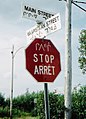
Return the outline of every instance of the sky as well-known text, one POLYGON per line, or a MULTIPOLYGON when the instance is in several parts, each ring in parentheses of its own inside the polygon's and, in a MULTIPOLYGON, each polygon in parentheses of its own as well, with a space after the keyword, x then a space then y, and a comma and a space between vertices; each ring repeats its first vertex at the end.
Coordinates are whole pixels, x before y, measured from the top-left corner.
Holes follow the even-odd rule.
MULTIPOLYGON (((14 44, 14 52, 18 51, 15 56, 14 59, 14 71, 13 88, 14 92, 13 95, 14 97, 23 94, 28 90, 29 92, 33 92, 33 91, 37 92, 41 90, 44 90, 44 83, 40 83, 36 81, 26 69, 25 56, 25 49, 32 41, 26 38, 26 31, 36 25, 36 21, 22 17, 22 5, 24 4, 32 6, 34 6, 34 8, 38 8, 41 10, 47 11, 50 13, 60 13, 61 21, 61 29, 45 37, 50 40, 51 40, 60 53, 61 61, 61 71, 53 83, 48 83, 48 87, 49 91, 53 91, 57 90, 58 93, 64 93, 65 75, 65 16, 65 7, 66 3, 65 1, 51 0, 12 0, 6 0, 4 1, 0 0, 0 93, 2 93, 5 97, 9 97, 10 95, 10 88, 12 76, 12 55, 11 50, 12 52, 12 47, 14 44)), ((83 75, 80 69, 79 68, 78 59, 79 55, 79 51, 78 50, 79 44, 78 40, 80 32, 82 29, 86 29, 86 12, 83 11, 74 5, 72 3, 72 14, 71 18, 72 22, 71 21, 72 27, 72 36, 71 40, 72 46, 72 89, 79 84, 82 85, 80 86, 86 85, 86 75, 83 75)), ((78 4, 86 9, 86 5, 78 4)))

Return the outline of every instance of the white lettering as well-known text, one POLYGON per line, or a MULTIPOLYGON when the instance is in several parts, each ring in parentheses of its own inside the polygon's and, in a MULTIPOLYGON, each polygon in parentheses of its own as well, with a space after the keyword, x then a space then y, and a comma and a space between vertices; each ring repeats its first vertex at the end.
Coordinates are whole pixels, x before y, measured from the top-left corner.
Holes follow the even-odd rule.
POLYGON ((33 55, 35 59, 33 59, 34 62, 38 62, 37 54, 35 54, 33 55))
POLYGON ((43 74, 43 70, 44 70, 42 65, 39 65, 39 74, 43 74))
POLYGON ((42 49, 44 52, 45 50, 45 49, 43 45, 44 44, 40 44, 39 51, 42 49))
POLYGON ((35 67, 34 74, 39 74, 38 68, 37 65, 35 67))
POLYGON ((51 75, 52 75, 51 70, 51 66, 48 66, 48 74, 51 75))
POLYGON ((35 65, 34 74, 45 75, 55 75, 55 66, 52 66, 48 65, 49 66, 42 65, 38 65, 40 66, 35 65))
POLYGON ((49 47, 51 47, 50 42, 48 42, 47 49, 47 51, 49 51, 49 47))
MULTIPOLYGON (((45 43, 42 44, 41 42, 41 44, 37 43, 35 45, 36 50, 40 50, 38 51, 42 50, 45 51, 45 50, 49 52, 51 46, 49 42, 47 44, 45 43)), ((30 34, 30 33, 29 32, 29 34, 30 34)))
POLYGON ((40 61, 43 62, 43 54, 39 54, 40 56, 40 61))
POLYGON ((48 71, 47 66, 42 67, 44 68, 44 74, 48 74, 48 71))
POLYGON ((34 54, 33 57, 34 59, 33 60, 34 62, 38 62, 43 63, 41 62, 49 63, 53 63, 54 57, 54 55, 50 55, 46 54, 47 55, 41 54, 34 54))
POLYGON ((51 64, 54 59, 54 55, 50 55, 50 62, 51 64))
POLYGON ((52 75, 55 75, 55 66, 52 66, 52 75))
POLYGON ((42 62, 49 63, 53 63, 54 57, 54 55, 50 55, 46 54, 47 55, 41 54, 34 54, 33 57, 34 58, 33 61, 36 62, 42 62))
POLYGON ((46 54, 45 57, 45 62, 48 63, 49 63, 49 55, 46 54))

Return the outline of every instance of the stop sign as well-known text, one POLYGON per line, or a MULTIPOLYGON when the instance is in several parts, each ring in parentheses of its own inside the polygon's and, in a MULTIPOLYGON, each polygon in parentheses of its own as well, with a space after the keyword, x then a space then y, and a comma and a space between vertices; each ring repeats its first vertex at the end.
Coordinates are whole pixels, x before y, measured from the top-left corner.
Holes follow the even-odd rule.
POLYGON ((31 74, 38 82, 53 82, 61 70, 60 59, 60 54, 51 41, 46 39, 41 39, 37 38, 25 49, 26 63, 26 68, 31 74))

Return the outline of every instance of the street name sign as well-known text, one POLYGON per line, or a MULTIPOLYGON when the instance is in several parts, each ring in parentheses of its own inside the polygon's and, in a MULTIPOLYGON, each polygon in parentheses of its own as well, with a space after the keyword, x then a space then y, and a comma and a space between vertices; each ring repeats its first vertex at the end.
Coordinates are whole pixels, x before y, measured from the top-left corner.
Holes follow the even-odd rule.
POLYGON ((61 29, 61 25, 60 14, 59 13, 57 14, 46 20, 46 21, 36 25, 30 29, 26 31, 26 34, 27 38, 32 40, 36 38, 43 38, 45 36, 49 35, 49 34, 54 32, 60 29, 61 29))
POLYGON ((43 22, 44 21, 52 16, 53 16, 55 15, 48 12, 41 10, 37 8, 35 8, 32 6, 23 4, 22 7, 22 17, 31 19, 32 20, 39 21, 43 22))
POLYGON ((25 49, 26 63, 26 68, 31 74, 38 82, 53 82, 61 70, 60 58, 60 54, 59 52, 50 40, 46 39, 41 39, 37 38, 25 49))

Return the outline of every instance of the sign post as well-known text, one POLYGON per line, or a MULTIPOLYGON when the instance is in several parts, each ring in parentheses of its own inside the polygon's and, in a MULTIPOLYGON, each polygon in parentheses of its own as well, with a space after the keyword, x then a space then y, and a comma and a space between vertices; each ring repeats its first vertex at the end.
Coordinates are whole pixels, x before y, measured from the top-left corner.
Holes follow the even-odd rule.
POLYGON ((60 59, 60 54, 51 41, 46 39, 41 39, 37 38, 26 48, 25 52, 26 56, 26 68, 31 74, 38 82, 44 82, 44 90, 45 106, 45 117, 46 119, 50 119, 50 115, 49 100, 48 90, 48 86, 47 82, 53 82, 61 70, 60 59))
POLYGON ((45 100, 44 98, 45 102, 45 117, 46 119, 50 119, 50 114, 49 101, 48 88, 48 84, 46 83, 44 83, 44 96, 45 100))
POLYGON ((45 11, 40 10, 31 6, 23 5, 23 10, 22 15, 24 18, 28 18, 36 21, 37 23, 37 25, 32 28, 26 32, 27 37, 32 40, 32 39, 36 39, 26 48, 25 52, 26 54, 26 68, 31 74, 38 82, 44 82, 44 88, 45 106, 45 117, 46 119, 50 119, 50 111, 49 107, 48 92, 48 84, 45 82, 53 82, 61 70, 60 61, 60 54, 56 48, 55 47, 50 40, 37 39, 37 37, 40 38, 42 38, 49 34, 54 32, 59 29, 61 29, 60 15, 58 14, 57 13, 54 17, 54 14, 51 14, 45 11), (38 24, 39 22, 41 24, 38 24))

